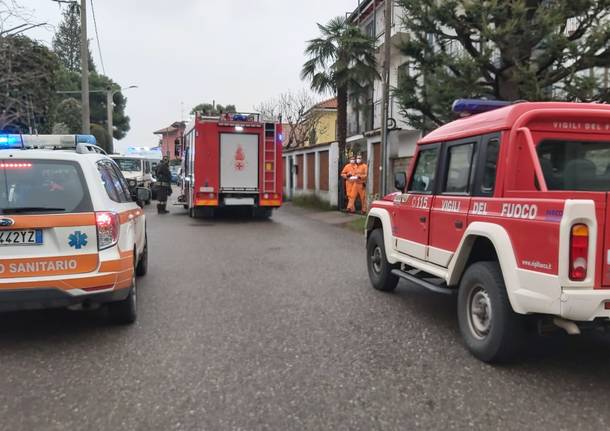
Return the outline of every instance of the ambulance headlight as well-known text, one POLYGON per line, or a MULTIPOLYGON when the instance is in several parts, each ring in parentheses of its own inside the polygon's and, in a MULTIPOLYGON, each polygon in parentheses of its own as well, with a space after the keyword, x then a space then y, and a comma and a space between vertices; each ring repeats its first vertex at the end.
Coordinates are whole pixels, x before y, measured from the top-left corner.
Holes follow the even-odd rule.
POLYGON ((135 188, 137 185, 137 180, 133 179, 129 179, 131 180, 128 180, 128 184, 130 188, 135 188))

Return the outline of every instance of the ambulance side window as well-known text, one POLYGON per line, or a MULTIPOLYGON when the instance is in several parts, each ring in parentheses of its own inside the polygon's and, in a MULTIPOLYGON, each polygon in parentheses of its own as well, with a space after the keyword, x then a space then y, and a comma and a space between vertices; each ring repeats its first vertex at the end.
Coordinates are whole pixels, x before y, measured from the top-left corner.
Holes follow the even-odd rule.
POLYGON ((411 181, 408 192, 423 193, 429 194, 433 192, 435 182, 439 149, 439 146, 434 146, 436 147, 423 149, 419 151, 418 157, 411 181))
MULTIPOLYGON (((110 167, 118 178, 120 187, 123 193, 119 193, 122 199, 122 202, 132 202, 131 193, 129 189, 129 186, 121 171, 115 163, 110 163, 110 167)), ((117 187, 115 183, 116 188, 117 187)))
POLYGON ((108 165, 102 161, 98 163, 98 170, 100 174, 101 180, 110 199, 116 202, 120 202, 119 192, 117 190, 114 182, 112 176, 111 171, 108 165))

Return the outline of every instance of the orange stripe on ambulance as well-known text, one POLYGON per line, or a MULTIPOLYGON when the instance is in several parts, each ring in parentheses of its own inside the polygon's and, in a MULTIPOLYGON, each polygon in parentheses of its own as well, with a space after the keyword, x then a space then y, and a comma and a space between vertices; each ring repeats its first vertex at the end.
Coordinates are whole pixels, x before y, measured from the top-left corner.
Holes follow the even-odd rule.
POLYGON ((77 266, 77 261, 74 259, 65 259, 61 260, 43 261, 20 263, 12 263, 8 265, 0 264, 0 274, 3 274, 7 271, 12 274, 27 273, 32 272, 32 273, 56 271, 76 270, 77 266))

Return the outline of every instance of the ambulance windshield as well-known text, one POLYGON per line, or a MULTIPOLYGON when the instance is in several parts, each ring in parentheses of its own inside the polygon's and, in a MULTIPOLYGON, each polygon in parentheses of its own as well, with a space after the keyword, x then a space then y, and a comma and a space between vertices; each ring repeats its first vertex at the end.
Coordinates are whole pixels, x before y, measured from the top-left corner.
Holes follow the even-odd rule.
POLYGON ((80 167, 75 163, 67 161, 25 160, 18 160, 12 159, 0 161, 0 213, 5 214, 87 212, 93 209, 80 167))
POLYGON ((600 142, 565 140, 553 140, 543 140, 537 147, 537 151, 548 190, 597 191, 610 191, 610 142, 600 142))

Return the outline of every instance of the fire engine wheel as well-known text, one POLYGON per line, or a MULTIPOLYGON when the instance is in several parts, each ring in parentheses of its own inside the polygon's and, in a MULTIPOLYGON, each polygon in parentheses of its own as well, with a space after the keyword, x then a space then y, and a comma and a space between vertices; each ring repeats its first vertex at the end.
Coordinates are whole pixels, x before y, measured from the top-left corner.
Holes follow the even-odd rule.
POLYGON ((389 292, 395 289, 400 278, 390 272, 399 266, 393 265, 388 262, 386 257, 382 229, 375 229, 369 236, 367 243, 367 267, 370 280, 373 287, 378 290, 389 292))
POLYGON ((263 220, 268 219, 272 217, 272 208, 254 208, 253 211, 253 217, 257 219, 263 220))
POLYGON ((461 281, 458 297, 458 320, 461 333, 467 347, 476 358, 489 363, 511 361, 519 352, 525 337, 523 317, 513 311, 509 301, 500 267, 497 262, 477 262, 467 269, 461 281))
POLYGON ((200 208, 202 207, 194 207, 189 210, 189 214, 191 218, 200 218, 209 219, 214 218, 215 213, 214 208, 206 207, 200 208))
POLYGON ((137 315, 137 294, 135 270, 133 270, 132 283, 128 296, 124 300, 108 303, 107 306, 108 314, 111 321, 118 324, 132 324, 136 321, 137 315))

